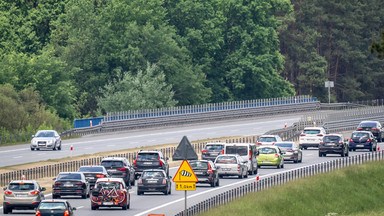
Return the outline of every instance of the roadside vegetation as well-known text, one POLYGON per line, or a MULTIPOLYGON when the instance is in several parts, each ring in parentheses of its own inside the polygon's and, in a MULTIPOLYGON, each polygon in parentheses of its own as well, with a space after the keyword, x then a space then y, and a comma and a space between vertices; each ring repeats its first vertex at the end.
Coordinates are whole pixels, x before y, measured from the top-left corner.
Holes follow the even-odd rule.
POLYGON ((330 215, 335 216, 348 215, 357 216, 368 215, 372 216, 377 215, 384 215, 384 206, 381 204, 384 197, 384 183, 382 180, 384 177, 384 161, 376 161, 354 166, 331 172, 293 181, 281 186, 275 186, 270 189, 256 193, 249 194, 235 201, 200 215, 198 216, 211 216, 215 215, 232 216, 273 216, 278 215, 291 216, 301 215, 322 216, 326 216, 330 215))

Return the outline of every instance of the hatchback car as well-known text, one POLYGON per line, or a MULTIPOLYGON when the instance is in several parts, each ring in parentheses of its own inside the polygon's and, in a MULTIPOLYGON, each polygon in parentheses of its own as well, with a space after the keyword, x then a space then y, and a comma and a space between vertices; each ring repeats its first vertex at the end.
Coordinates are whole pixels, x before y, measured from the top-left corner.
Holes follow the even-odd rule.
POLYGON ((223 154, 224 154, 224 149, 225 143, 215 142, 213 143, 207 143, 204 147, 202 151, 202 152, 201 156, 202 160, 209 160, 214 161, 218 155, 223 154))
POLYGON ((367 131, 354 131, 351 136, 350 140, 349 141, 349 150, 352 151, 356 151, 356 149, 367 149, 371 151, 376 151, 377 147, 377 141, 375 137, 371 132, 367 131))
POLYGON ((172 182, 171 178, 173 177, 167 175, 167 174, 164 170, 160 169, 146 169, 148 170, 144 170, 141 176, 138 181, 137 190, 137 195, 141 195, 145 192, 161 192, 165 194, 166 195, 171 194, 171 186, 172 182))
POLYGON ((133 163, 133 167, 135 171, 135 174, 136 178, 140 176, 145 169, 160 169, 164 170, 169 176, 169 165, 167 161, 169 159, 164 157, 161 151, 146 150, 146 151, 141 150, 137 153, 136 158, 133 163))
POLYGON ((79 172, 60 172, 57 177, 52 180, 54 180, 52 194, 52 198, 54 199, 59 198, 64 195, 70 195, 81 196, 85 200, 88 196, 89 198, 90 189, 89 184, 85 177, 83 173, 79 172))
POLYGON ((343 135, 339 134, 329 134, 325 136, 324 137, 322 142, 320 142, 319 149, 319 157, 325 156, 328 154, 339 154, 343 157, 348 156, 349 154, 349 146, 348 142, 344 142, 344 138, 343 135))
POLYGON ((81 166, 78 170, 77 172, 82 172, 84 175, 90 186, 90 190, 92 190, 98 178, 104 178, 109 177, 109 173, 108 175, 107 171, 104 166, 81 166))
POLYGON ((258 153, 259 153, 257 161, 258 161, 258 166, 259 168, 262 166, 276 166, 278 169, 283 168, 284 168, 284 159, 283 154, 279 147, 275 146, 263 146, 258 149, 258 153))
POLYGON ((33 137, 31 141, 30 148, 32 151, 35 150, 45 149, 56 150, 61 150, 61 139, 59 134, 54 130, 41 130, 36 133, 36 134, 31 136, 33 137))
POLYGON ((71 206, 69 202, 65 200, 56 199, 54 200, 45 200, 40 203, 36 210, 36 212, 35 216, 73 216, 74 214, 74 210, 76 210, 76 208, 71 206))
POLYGON ((283 140, 279 137, 281 136, 275 135, 263 135, 259 137, 257 141, 257 145, 259 146, 264 145, 273 145, 277 142, 281 142, 283 140))
POLYGON ((300 135, 299 142, 300 149, 301 148, 306 149, 309 147, 318 147, 323 138, 326 134, 326 132, 324 128, 320 127, 306 127, 302 132, 300 135))
POLYGON ((42 189, 40 186, 35 180, 12 180, 8 186, 4 188, 4 194, 3 213, 5 214, 12 213, 12 209, 33 209, 37 207, 41 201, 45 199, 43 191, 47 190, 43 187, 42 189))
POLYGON ((246 179, 248 176, 248 172, 247 161, 244 161, 241 156, 240 156, 236 154, 223 154, 225 155, 220 155, 216 158, 215 163, 216 166, 218 170, 218 173, 219 177, 228 176, 237 176, 241 179, 245 177, 246 179))
POLYGON ((292 161, 295 163, 302 162, 302 151, 295 142, 279 142, 274 145, 280 148, 283 154, 284 160, 285 161, 292 161))
POLYGON ((368 131, 372 132, 372 133, 376 138, 378 142, 383 142, 384 140, 384 130, 380 122, 376 121, 362 121, 358 126, 356 130, 357 131, 368 131))
POLYGON ((202 183, 209 184, 211 185, 211 187, 219 186, 219 181, 218 172, 215 165, 212 161, 208 160, 191 160, 193 161, 189 161, 189 164, 192 169, 198 180, 197 184, 198 183, 202 183))
POLYGON ((124 210, 130 209, 130 194, 129 192, 130 186, 126 186, 124 180, 120 178, 99 178, 96 183, 95 187, 92 191, 91 196, 91 210, 95 210, 101 207, 120 207, 124 210))
POLYGON ((100 165, 105 167, 110 177, 115 178, 123 178, 125 182, 126 185, 135 185, 135 172, 129 161, 124 157, 106 157, 108 158, 103 158, 100 165))

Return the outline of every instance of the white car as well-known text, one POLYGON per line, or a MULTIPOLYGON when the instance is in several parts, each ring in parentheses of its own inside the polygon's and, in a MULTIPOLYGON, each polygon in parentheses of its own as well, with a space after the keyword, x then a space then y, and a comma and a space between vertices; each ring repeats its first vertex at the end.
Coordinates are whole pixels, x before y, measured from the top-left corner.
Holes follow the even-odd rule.
POLYGON ((258 146, 267 145, 273 145, 278 142, 282 142, 282 139, 277 135, 261 135, 257 141, 258 142, 256 142, 258 146))
POLYGON ((57 150, 61 150, 61 140, 60 136, 57 131, 53 130, 41 130, 36 133, 36 134, 32 136, 33 138, 31 141, 30 148, 32 151, 35 150, 46 149, 57 150))
POLYGON ((247 161, 245 161, 237 154, 222 154, 224 155, 219 155, 215 160, 215 164, 218 170, 218 173, 219 177, 226 176, 238 176, 238 178, 247 178, 248 174, 247 161))
POLYGON ((305 149, 306 149, 309 147, 318 147, 320 143, 323 139, 324 135, 326 135, 326 132, 324 128, 320 127, 306 127, 302 132, 300 135, 299 144, 300 148, 305 149))

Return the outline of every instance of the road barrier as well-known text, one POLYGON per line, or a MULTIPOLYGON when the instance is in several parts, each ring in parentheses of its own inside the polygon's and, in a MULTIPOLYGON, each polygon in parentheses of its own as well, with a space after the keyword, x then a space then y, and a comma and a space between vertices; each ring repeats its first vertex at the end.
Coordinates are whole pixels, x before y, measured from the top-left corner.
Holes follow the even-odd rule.
POLYGON ((185 211, 178 212, 175 216, 190 216, 203 213, 219 206, 235 200, 248 194, 265 190, 277 185, 281 185, 294 180, 308 177, 323 173, 331 172, 342 168, 360 164, 370 161, 376 161, 383 160, 384 155, 384 151, 379 151, 341 158, 321 163, 290 170, 276 174, 272 174, 260 177, 260 180, 245 184, 211 197, 205 200, 191 206, 185 211))

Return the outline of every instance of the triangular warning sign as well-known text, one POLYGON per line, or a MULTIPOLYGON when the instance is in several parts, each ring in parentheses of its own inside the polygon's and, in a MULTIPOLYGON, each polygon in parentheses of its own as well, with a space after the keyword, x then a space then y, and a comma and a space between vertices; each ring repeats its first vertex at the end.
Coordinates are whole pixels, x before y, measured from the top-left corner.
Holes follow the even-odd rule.
POLYGON ((197 160, 198 158, 198 156, 193 148, 191 144, 186 136, 184 136, 178 146, 172 158, 174 161, 179 160, 197 160))
POLYGON ((180 166, 176 174, 173 179, 173 182, 197 182, 198 180, 192 169, 189 164, 188 161, 184 160, 182 164, 180 166))

